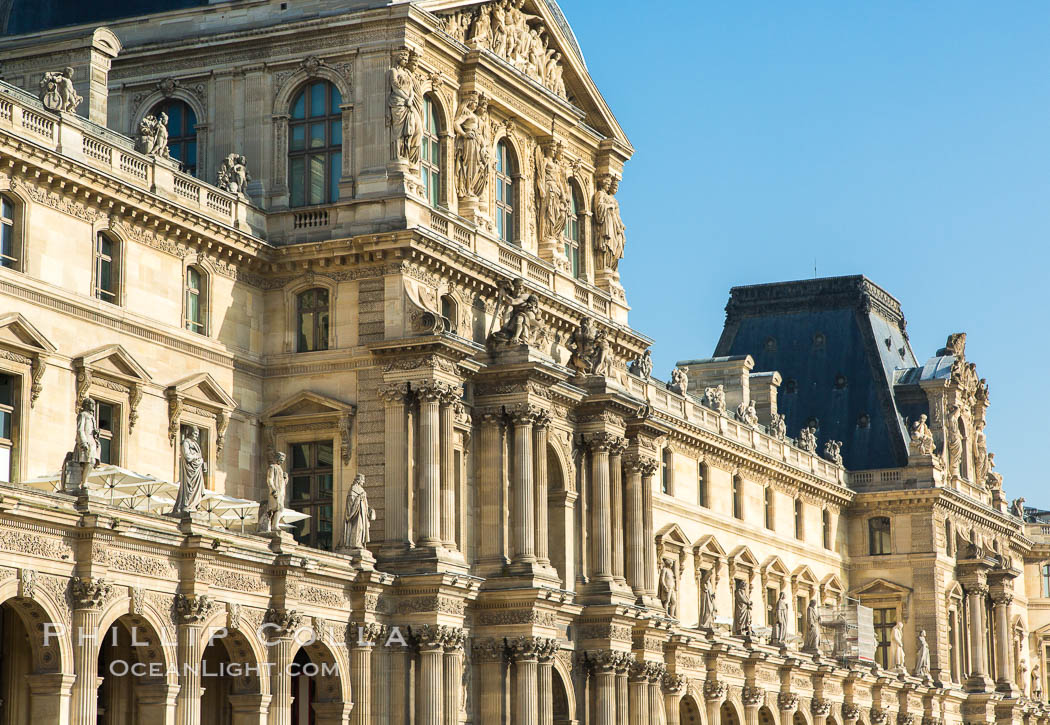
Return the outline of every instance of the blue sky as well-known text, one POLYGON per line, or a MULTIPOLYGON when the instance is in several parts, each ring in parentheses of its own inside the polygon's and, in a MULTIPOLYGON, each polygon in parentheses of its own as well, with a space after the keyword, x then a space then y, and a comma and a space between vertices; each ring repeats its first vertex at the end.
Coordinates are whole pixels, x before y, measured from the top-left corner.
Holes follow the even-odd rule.
POLYGON ((655 373, 666 380, 674 360, 711 355, 721 330, 729 288, 734 285, 803 278, 821 276, 863 273, 902 301, 915 356, 926 360, 956 331, 968 332, 967 356, 991 385, 988 440, 1010 496, 1026 495, 1029 504, 1050 508, 1043 458, 1050 433, 1050 383, 1045 372, 1050 354, 1047 314, 1050 298, 1050 2, 926 2, 680 2, 639 3, 563 0, 562 7, 584 51, 591 74, 636 148, 618 193, 629 236, 621 270, 635 328, 654 338, 655 373))

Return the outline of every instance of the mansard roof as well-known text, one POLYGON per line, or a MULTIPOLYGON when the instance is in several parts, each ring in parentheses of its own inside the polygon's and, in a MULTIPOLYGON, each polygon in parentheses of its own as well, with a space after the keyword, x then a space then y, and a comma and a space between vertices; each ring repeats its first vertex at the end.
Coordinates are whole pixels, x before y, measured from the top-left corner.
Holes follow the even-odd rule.
POLYGON ((0 21, 4 35, 13 35, 36 32, 66 26, 102 22, 111 20, 208 5, 210 0, 136 0, 132 2, 125 0, 93 0, 89 3, 78 0, 13 0, 4 12, 4 3, 0 3, 0 21))
POLYGON ((731 290, 724 329, 714 354, 720 356, 751 354, 755 361, 754 371, 778 371, 783 379, 777 398, 778 411, 787 416, 787 434, 794 437, 811 422, 817 422, 819 445, 830 439, 843 441, 842 452, 845 467, 850 470, 898 467, 907 463, 907 440, 905 420, 894 396, 894 385, 902 371, 918 365, 909 343, 900 302, 862 275, 736 287, 731 290))

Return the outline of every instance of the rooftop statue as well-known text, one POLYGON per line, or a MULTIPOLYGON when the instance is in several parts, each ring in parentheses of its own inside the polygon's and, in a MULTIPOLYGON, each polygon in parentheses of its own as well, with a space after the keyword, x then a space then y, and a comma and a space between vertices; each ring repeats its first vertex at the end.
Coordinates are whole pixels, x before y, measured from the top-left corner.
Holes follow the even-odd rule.
POLYGON ((501 285, 499 290, 500 304, 503 311, 503 325, 491 334, 489 340, 490 344, 521 345, 528 345, 532 339, 533 331, 538 321, 539 301, 538 296, 529 291, 521 278, 517 278, 508 285, 501 285))
POLYGON ((676 367, 671 370, 670 381, 668 387, 671 391, 682 395, 686 395, 688 388, 688 375, 686 370, 680 367, 676 367))
POLYGON ((816 427, 812 425, 802 428, 797 439, 798 447, 810 453, 815 453, 817 448, 817 444, 816 427))
POLYGON ((370 540, 370 524, 376 517, 376 510, 369 505, 366 490, 364 486, 365 478, 363 474, 357 472, 347 495, 345 505, 343 547, 350 549, 365 549, 370 540))
POLYGON ((157 116, 145 116, 140 123, 136 140, 136 150, 141 153, 153 155, 163 158, 170 158, 170 153, 168 147, 168 131, 167 127, 168 115, 162 112, 157 116))
POLYGON ((485 136, 486 132, 487 100, 476 92, 469 92, 463 96, 454 124, 456 140, 455 149, 455 178, 457 192, 461 198, 476 199, 481 196, 487 186, 488 174, 491 163, 490 152, 485 136))
POLYGON ((618 262, 624 257, 625 241, 625 227, 621 219, 619 204, 615 196, 618 186, 618 180, 610 174, 603 174, 598 181, 598 188, 595 193, 593 203, 595 247, 598 268, 611 270, 618 279, 618 262))
POLYGON ((841 466, 843 463, 842 455, 841 454, 842 442, 834 440, 827 440, 824 445, 823 457, 827 460, 837 465, 841 466))
POLYGON ((390 129, 393 158, 407 162, 414 167, 419 164, 424 120, 423 115, 424 103, 419 81, 416 75, 417 54, 410 49, 400 49, 395 56, 394 63, 387 73, 388 96, 387 101, 387 121, 390 129))
POLYGON ((935 445, 932 432, 927 424, 927 415, 921 414, 917 420, 911 425, 910 434, 910 449, 913 454, 926 455, 932 455, 934 451, 935 445))
POLYGON ((638 359, 632 362, 629 367, 629 372, 644 379, 648 380, 651 376, 653 366, 650 348, 646 349, 642 356, 638 359))
POLYGON ((45 72, 40 82, 40 100, 47 109, 53 111, 74 113, 83 99, 76 91, 73 85, 74 71, 72 67, 66 67, 60 72, 45 72))
POLYGON ((246 158, 242 155, 231 153, 226 156, 219 169, 217 186, 224 190, 242 197, 246 196, 245 187, 251 178, 246 165, 246 158))

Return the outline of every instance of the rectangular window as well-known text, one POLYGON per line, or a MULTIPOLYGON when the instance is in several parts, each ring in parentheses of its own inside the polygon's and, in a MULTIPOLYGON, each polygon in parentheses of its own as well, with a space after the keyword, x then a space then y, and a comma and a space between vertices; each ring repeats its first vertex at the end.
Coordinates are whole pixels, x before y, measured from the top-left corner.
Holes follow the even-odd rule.
POLYGON ((15 449, 16 421, 17 410, 16 405, 19 386, 19 377, 7 374, 0 374, 0 482, 11 482, 12 476, 12 461, 15 449))
POLYGON ((778 595, 778 593, 776 589, 772 587, 766 587, 766 594, 767 624, 772 627, 775 617, 775 612, 778 595))
POLYGON ((742 479, 738 476, 733 476, 732 483, 732 512, 734 517, 738 519, 742 519, 742 493, 741 489, 742 485, 742 479))
POLYGON ((118 257, 119 251, 118 244, 105 233, 98 233, 96 243, 95 295, 97 299, 117 304, 117 275, 119 261, 118 257))
POLYGON ((831 524, 831 517, 830 513, 826 508, 822 512, 822 535, 823 547, 829 551, 832 547, 831 524))
POLYGON ((805 632, 805 615, 807 608, 806 598, 803 596, 796 596, 796 633, 800 634, 805 632))
POLYGON ((673 453, 669 450, 665 449, 663 453, 662 478, 662 492, 668 495, 672 495, 673 475, 673 453))
POLYGON ((18 253, 15 242, 14 209, 13 203, 6 197, 0 196, 0 266, 11 268, 16 268, 18 260, 18 253))
POLYGON ((957 668, 958 664, 957 627, 956 623, 957 613, 955 610, 950 610, 948 617, 948 635, 949 653, 950 675, 953 682, 958 682, 957 668))
POLYGON ((299 543, 321 549, 332 549, 333 515, 333 470, 334 458, 332 441, 319 441, 307 443, 295 443, 291 447, 290 488, 290 507, 311 517, 293 524, 293 533, 299 543))
POLYGON ((873 623, 877 644, 875 658, 876 662, 884 669, 888 668, 891 654, 892 631, 896 623, 896 608, 889 608, 873 609, 873 623))
POLYGON ((698 505, 706 508, 709 507, 708 488, 708 470, 705 462, 698 462, 698 505))
POLYGON ((95 400, 96 414, 96 421, 99 433, 100 452, 99 459, 102 464, 108 464, 117 465, 119 461, 119 423, 120 409, 118 405, 95 400))
POLYGON ((1043 598, 1050 598, 1050 563, 1046 563, 1041 566, 1042 576, 1042 594, 1043 598))
POLYGON ((869 532, 869 554, 873 556, 878 555, 886 555, 891 553, 891 523, 889 517, 875 517, 868 520, 869 532))
POLYGON ((800 499, 796 498, 794 504, 794 520, 795 538, 801 541, 804 537, 803 503, 800 499))
POLYGON ((767 486, 764 490, 765 504, 765 513, 764 522, 765 528, 772 530, 774 526, 773 491, 771 487, 767 486))

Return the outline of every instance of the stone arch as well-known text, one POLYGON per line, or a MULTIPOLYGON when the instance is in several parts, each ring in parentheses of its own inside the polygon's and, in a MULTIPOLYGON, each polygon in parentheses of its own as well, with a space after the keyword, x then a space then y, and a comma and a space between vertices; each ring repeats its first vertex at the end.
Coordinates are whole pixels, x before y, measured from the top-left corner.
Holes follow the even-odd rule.
POLYGON ((743 708, 737 697, 725 699, 720 706, 719 713, 719 718, 721 725, 743 725, 744 721, 743 714, 743 708))
MULTIPOLYGON (((790 725, 810 725, 810 719, 806 709, 800 706, 794 712, 790 725)), ((784 725, 789 725, 785 723, 784 725)))
POLYGON ((685 694, 681 699, 679 705, 679 723, 670 723, 667 725, 704 725, 705 710, 701 705, 702 700, 698 700, 696 695, 690 691, 685 694))
POLYGON ((349 662, 344 655, 345 647, 338 646, 326 628, 316 624, 312 626, 305 626, 296 631, 295 641, 297 645, 292 652, 293 659, 301 651, 308 655, 311 662, 322 669, 317 675, 316 688, 317 702, 332 703, 352 703, 349 662))
POLYGON ((207 110, 200 98, 187 89, 176 85, 174 89, 167 93, 159 89, 155 90, 140 101, 129 116, 130 124, 126 135, 133 137, 137 134, 139 125, 143 119, 156 105, 165 101, 176 100, 186 103, 194 113, 199 125, 206 124, 207 110))
POLYGON ((30 637, 34 671, 40 673, 73 673, 73 649, 69 624, 58 614, 61 610, 54 601, 32 584, 34 573, 27 588, 25 580, 11 579, 0 585, 0 605, 9 603, 21 621, 30 637))
POLYGON ((514 168, 508 175, 512 182, 513 208, 515 217, 512 242, 518 241, 523 245, 536 242, 530 236, 529 231, 534 222, 534 207, 530 203, 531 195, 528 191, 530 175, 530 156, 525 144, 504 129, 492 139, 490 150, 492 162, 488 182, 488 209, 496 210, 496 183, 498 146, 502 142, 506 142, 511 155, 514 168))
POLYGON ((558 658, 554 658, 553 665, 552 689, 554 698, 554 719, 555 725, 576 721, 576 695, 573 687, 571 674, 565 663, 558 658), (564 715, 560 708, 564 704, 564 715), (560 697, 564 696, 563 701, 560 697))
POLYGON ((32 259, 28 252, 28 248, 32 241, 30 237, 29 230, 33 228, 30 224, 30 217, 34 204, 30 196, 21 185, 13 184, 10 176, 0 175, 0 193, 10 198, 15 208, 13 209, 14 239, 18 258, 16 270, 27 274, 31 272, 29 264, 32 259))
POLYGON ((340 323, 338 316, 338 285, 334 279, 326 276, 309 273, 284 286, 282 290, 285 302, 286 333, 284 343, 284 352, 292 352, 296 351, 296 338, 298 306, 298 299, 300 294, 310 289, 319 288, 326 290, 328 294, 328 350, 335 349, 338 345, 337 331, 340 323))
POLYGON ((346 77, 333 68, 323 63, 308 68, 301 67, 282 82, 276 93, 271 112, 276 116, 290 113, 292 101, 297 93, 309 82, 316 80, 325 80, 332 83, 338 90, 343 100, 344 104, 352 102, 352 87, 346 77))
POLYGON ((262 667, 268 660, 265 644, 259 639, 258 633, 245 626, 243 622, 237 622, 227 608, 217 607, 204 623, 199 644, 202 653, 211 641, 222 642, 231 661, 246 665, 248 676, 239 683, 239 691, 270 695, 270 677, 259 677, 262 667))
POLYGON ((154 604, 145 602, 133 606, 131 596, 114 600, 101 614, 95 640, 101 648, 106 632, 120 620, 135 628, 136 640, 145 646, 134 648, 139 661, 148 664, 155 664, 162 667, 168 684, 178 685, 176 641, 176 632, 174 627, 169 624, 171 620, 171 612, 161 612, 154 604))
POLYGON ((779 719, 775 711, 767 705, 763 705, 758 712, 758 725, 779 725, 779 719))

